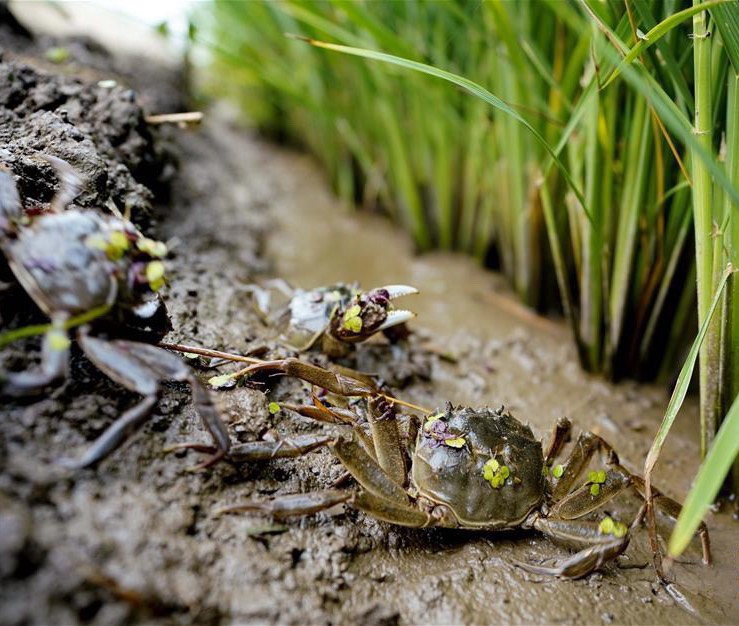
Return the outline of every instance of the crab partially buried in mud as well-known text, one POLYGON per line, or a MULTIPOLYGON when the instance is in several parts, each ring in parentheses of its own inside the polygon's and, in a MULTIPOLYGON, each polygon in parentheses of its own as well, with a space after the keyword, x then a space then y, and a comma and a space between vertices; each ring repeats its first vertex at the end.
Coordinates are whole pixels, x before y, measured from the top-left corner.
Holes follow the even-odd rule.
POLYGON ((45 332, 40 367, 23 373, 0 370, 0 397, 36 396, 67 374, 70 348, 69 330, 75 326, 77 343, 92 363, 118 384, 145 397, 142 401, 122 414, 78 460, 69 462, 74 467, 90 467, 120 446, 133 431, 146 421, 157 403, 160 381, 176 380, 189 382, 198 413, 212 436, 217 451, 214 460, 225 455, 229 446, 228 434, 207 391, 190 370, 177 356, 150 344, 129 340, 131 336, 144 336, 155 342, 168 330, 169 322, 163 303, 156 292, 164 283, 163 258, 167 252, 164 244, 145 237, 126 219, 93 211, 65 210, 81 189, 82 180, 68 163, 53 156, 39 155, 56 170, 61 185, 48 210, 35 215, 24 209, 12 173, 0 164, 0 248, 13 275, 38 307, 51 320, 45 332))
POLYGON ((362 342, 381 331, 393 339, 404 324, 416 316, 412 311, 394 308, 392 301, 397 298, 418 293, 418 289, 405 285, 391 285, 363 291, 356 285, 337 284, 308 290, 294 289, 283 281, 273 280, 264 287, 252 286, 250 292, 260 316, 275 328, 282 343, 300 352, 308 350, 317 345, 329 357, 341 357, 346 355, 353 344, 362 342), (288 300, 281 304, 275 304, 276 295, 288 300))
MULTIPOLYGON (((326 414, 352 427, 351 436, 310 435, 279 441, 248 442, 233 447, 228 457, 236 463, 301 455, 326 445, 361 487, 356 491, 335 489, 245 502, 223 508, 221 512, 255 511, 282 517, 312 513, 345 503, 389 523, 411 527, 434 527, 497 531, 520 528, 537 530, 558 543, 578 551, 553 566, 516 563, 534 573, 571 578, 584 577, 623 553, 629 544, 631 531, 643 521, 645 505, 628 526, 605 515, 593 520, 599 509, 629 488, 645 498, 644 480, 624 467, 610 444, 592 432, 581 432, 562 464, 554 464, 570 437, 571 423, 567 418, 559 419, 545 448, 529 428, 503 409, 453 407, 402 423, 396 414, 392 400, 370 384, 292 358, 253 365, 251 371, 273 370, 297 377, 335 394, 367 397, 367 428, 345 411, 336 411, 326 406, 288 407, 307 416, 324 420, 326 414), (581 479, 597 456, 604 467, 587 472, 587 480, 581 479)), ((680 515, 680 504, 656 491, 654 504, 672 519, 680 515)), ((710 546, 707 528, 702 524, 698 532, 702 542, 704 563, 710 563, 710 546)), ((194 446, 206 452, 208 447, 194 446)))

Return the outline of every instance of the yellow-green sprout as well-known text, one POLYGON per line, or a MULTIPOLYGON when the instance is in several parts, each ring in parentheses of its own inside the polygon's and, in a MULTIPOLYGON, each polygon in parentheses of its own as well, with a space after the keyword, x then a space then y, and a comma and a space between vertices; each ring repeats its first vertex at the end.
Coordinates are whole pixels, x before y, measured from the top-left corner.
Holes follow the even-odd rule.
POLYGON ((559 464, 552 469, 552 475, 557 479, 561 478, 564 472, 564 468, 563 465, 559 464))
POLYGON ((347 309, 343 316, 342 324, 343 328, 357 334, 361 331, 363 322, 360 316, 361 308, 359 304, 351 306, 347 309))
POLYGON ((599 495, 601 490, 600 484, 595 483, 590 485, 590 494, 595 497, 599 495))
POLYGON ((106 254, 110 260, 117 260, 121 259, 130 246, 130 243, 125 233, 121 231, 114 231, 110 233, 105 250, 106 254))
POLYGON ((153 257, 162 258, 166 256, 168 251, 166 245, 162 242, 141 236, 136 242, 137 248, 141 251, 153 257))
POLYGON ((214 388, 223 388, 231 386, 235 383, 233 376, 229 374, 225 374, 223 375, 215 376, 208 379, 208 384, 214 388))
POLYGON ((605 470, 601 470, 597 471, 590 471, 588 474, 588 482, 593 483, 601 484, 605 483, 606 479, 606 474, 605 470))
POLYGON ((466 441, 464 437, 460 437, 445 439, 443 443, 447 446, 455 448, 459 448, 463 447, 466 441))
POLYGON ((622 538, 626 535, 628 531, 628 527, 624 524, 620 522, 615 522, 614 526, 613 535, 618 538, 622 538))
POLYGON ((491 457, 483 466, 483 478, 495 489, 502 487, 506 480, 510 475, 510 469, 504 465, 500 465, 499 461, 491 457))
POLYGON ((274 415, 279 412, 281 407, 280 407, 279 403, 275 402, 270 402, 268 406, 268 410, 270 414, 274 415))
POLYGON ((625 524, 615 521, 607 515, 599 524, 598 529, 601 534, 607 534, 612 535, 617 538, 622 538, 627 534, 628 528, 625 524))
POLYGON ((165 269, 164 264, 160 261, 152 261, 146 265, 146 278, 150 288, 153 291, 158 291, 165 284, 165 269))
POLYGON ((46 340, 49 348, 54 351, 64 351, 70 347, 71 343, 66 333, 60 329, 54 329, 48 333, 46 340))
POLYGON ((612 518, 607 516, 599 523, 599 532, 603 534, 610 534, 613 532, 615 524, 612 518))

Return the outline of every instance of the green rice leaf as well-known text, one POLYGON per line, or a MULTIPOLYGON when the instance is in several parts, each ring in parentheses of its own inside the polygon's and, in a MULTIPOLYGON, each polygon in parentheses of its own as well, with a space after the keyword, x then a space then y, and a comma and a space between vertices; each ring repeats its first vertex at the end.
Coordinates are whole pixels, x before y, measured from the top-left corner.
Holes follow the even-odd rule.
POLYGON ((715 292, 709 311, 690 350, 685 362, 681 370, 674 390, 668 405, 665 415, 646 459, 644 473, 646 478, 650 475, 658 459, 665 440, 687 393, 701 346, 714 313, 722 296, 724 288, 729 277, 735 270, 730 264, 723 274, 715 292))
MULTIPOLYGON (((673 29, 678 26, 684 21, 701 11, 713 8, 714 10, 727 8, 719 6, 726 3, 726 0, 712 0, 699 5, 692 6, 687 9, 678 12, 670 16, 651 29, 641 38, 639 42, 630 49, 619 65, 612 72, 603 84, 601 89, 605 89, 609 84, 615 80, 622 70, 623 66, 630 64, 636 59, 648 48, 673 29)), ((739 3, 736 3, 737 10, 739 10, 739 3)), ((739 37, 739 30, 736 35, 739 37)))
POLYGON ((699 471, 692 488, 686 500, 668 545, 668 552, 671 557, 677 557, 685 550, 699 525, 719 491, 724 479, 739 451, 739 396, 737 396, 727 414, 699 471))
MULTIPOLYGON (((734 72, 739 74, 739 2, 735 1, 721 3, 711 8, 711 12, 722 38, 725 49, 733 67, 734 72)), ((701 6, 705 8, 712 3, 706 3, 701 6)))
POLYGON ((562 161, 558 157, 554 149, 534 127, 512 107, 477 83, 461 76, 426 64, 385 53, 372 50, 335 44, 293 34, 287 34, 288 37, 304 41, 316 47, 339 52, 373 60, 381 61, 426 74, 454 84, 510 116, 516 120, 529 130, 547 151, 561 171, 568 184, 576 195, 590 220, 590 212, 586 206, 585 198, 562 161))

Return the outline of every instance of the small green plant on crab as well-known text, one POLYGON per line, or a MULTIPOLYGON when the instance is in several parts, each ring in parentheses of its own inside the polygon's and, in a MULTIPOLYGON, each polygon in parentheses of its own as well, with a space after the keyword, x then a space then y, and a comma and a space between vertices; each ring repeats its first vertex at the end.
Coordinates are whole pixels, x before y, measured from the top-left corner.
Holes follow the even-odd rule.
POLYGON ((606 482, 606 474, 605 470, 601 470, 595 471, 590 471, 588 474, 588 481, 587 481, 590 485, 590 492, 591 496, 595 497, 599 495, 601 490, 601 486, 606 482))
POLYGON ((626 524, 613 520, 610 516, 606 516, 599 524, 598 529, 601 534, 611 535, 617 538, 622 538, 627 534, 628 528, 626 524))
POLYGON ((494 458, 490 458, 483 466, 483 476, 485 480, 489 482, 492 488, 497 489, 501 488, 510 475, 510 471, 509 467, 505 465, 501 465, 499 461, 494 458))
POLYGON ((437 413, 428 417, 423 428, 425 436, 431 440, 430 446, 433 448, 443 445, 454 448, 461 448, 465 445, 466 439, 462 434, 447 432, 447 423, 444 421, 445 413, 437 413))
MULTIPOLYGON (((589 471, 587 480, 585 484, 590 486, 590 494, 594 497, 600 495, 601 487, 606 481, 607 476, 605 470, 602 469, 597 471, 589 471)), ((551 469, 551 475, 556 479, 561 479, 565 471, 564 465, 558 464, 551 469)), ((546 465, 542 473, 546 476, 548 472, 546 465)))

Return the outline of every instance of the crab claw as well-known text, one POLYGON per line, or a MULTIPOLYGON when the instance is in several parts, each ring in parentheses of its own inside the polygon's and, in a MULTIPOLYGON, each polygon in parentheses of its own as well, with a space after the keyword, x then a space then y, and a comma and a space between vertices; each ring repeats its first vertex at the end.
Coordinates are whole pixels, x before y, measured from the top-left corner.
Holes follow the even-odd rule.
POLYGON ((387 313, 387 317, 377 330, 380 331, 400 325, 413 319, 416 317, 416 313, 408 310, 392 310, 387 313))
POLYGON ((400 284, 401 285, 389 285, 375 289, 374 291, 382 290, 386 291, 390 300, 409 295, 414 295, 419 293, 419 290, 414 287, 400 284))
POLYGON ((411 311, 394 309, 390 300, 407 295, 418 293, 418 289, 405 285, 388 285, 363 292, 359 292, 344 306, 339 308, 333 313, 330 324, 330 334, 337 340, 347 343, 357 343, 365 340, 376 333, 401 324, 416 316, 411 311))

